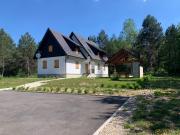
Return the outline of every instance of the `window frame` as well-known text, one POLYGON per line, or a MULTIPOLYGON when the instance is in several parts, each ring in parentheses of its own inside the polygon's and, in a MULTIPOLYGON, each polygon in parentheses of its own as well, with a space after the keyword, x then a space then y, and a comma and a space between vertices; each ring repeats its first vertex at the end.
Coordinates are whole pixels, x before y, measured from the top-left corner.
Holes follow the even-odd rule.
POLYGON ((60 63, 59 59, 55 59, 54 62, 54 68, 56 69, 60 68, 60 63))
POLYGON ((47 69, 48 63, 47 65, 47 60, 43 60, 42 63, 42 69, 47 69))
POLYGON ((53 47, 54 46, 50 45, 48 47, 48 52, 51 53, 53 52, 53 47))

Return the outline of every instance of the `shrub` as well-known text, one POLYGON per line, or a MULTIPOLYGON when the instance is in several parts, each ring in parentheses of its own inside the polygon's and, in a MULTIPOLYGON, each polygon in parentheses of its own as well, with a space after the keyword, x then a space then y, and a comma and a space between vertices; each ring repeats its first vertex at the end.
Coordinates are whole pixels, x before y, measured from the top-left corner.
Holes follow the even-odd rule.
POLYGON ((134 89, 141 89, 142 88, 138 83, 134 83, 134 89))
POLYGON ((137 84, 139 84, 141 88, 145 88, 149 87, 150 83, 151 79, 152 81, 152 76, 150 75, 146 75, 148 76, 145 76, 137 81, 137 84))
POLYGON ((78 94, 81 94, 81 89, 78 89, 78 94))
POLYGON ((102 84, 99 86, 103 88, 104 86, 104 84, 102 84))
POLYGON ((94 95, 96 92, 96 90, 91 91, 93 92, 94 95))
POLYGON ((115 93, 111 90, 109 90, 108 93, 108 94, 112 95, 110 94, 114 94, 115 93))
POLYGON ((86 88, 84 91, 85 94, 88 94, 88 90, 86 88))
POLYGON ((127 88, 132 89, 134 89, 134 84, 129 84, 128 82, 127 87, 127 88))
POLYGON ((168 73, 165 69, 161 68, 160 68, 156 71, 155 71, 154 75, 157 76, 167 76, 168 74, 168 73))
POLYGON ((108 83, 107 88, 111 88, 113 86, 109 84, 108 83))
POLYGON ((118 81, 119 79, 119 77, 118 76, 115 76, 111 77, 111 80, 114 81, 118 81))
POLYGON ((124 89, 127 88, 126 85, 127 84, 122 84, 120 87, 124 89))
POLYGON ((118 86, 118 84, 114 84, 114 88, 117 88, 118 86))
POLYGON ((68 88, 65 88, 64 92, 66 93, 68 90, 68 88))

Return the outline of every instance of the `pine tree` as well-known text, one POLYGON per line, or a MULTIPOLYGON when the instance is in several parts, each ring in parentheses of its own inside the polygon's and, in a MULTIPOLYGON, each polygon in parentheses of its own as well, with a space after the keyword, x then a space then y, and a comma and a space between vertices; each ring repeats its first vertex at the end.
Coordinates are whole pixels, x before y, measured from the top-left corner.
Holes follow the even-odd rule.
POLYGON ((33 58, 34 56, 34 54, 36 50, 37 45, 36 45, 35 41, 31 36, 29 33, 24 33, 26 34, 22 35, 20 39, 18 44, 18 48, 19 54, 21 58, 19 62, 20 64, 21 62, 20 68, 22 71, 20 72, 22 72, 28 75, 28 76, 32 74, 33 72, 34 71, 35 71, 36 64, 33 58))
POLYGON ((0 29, 0 76, 2 76, 2 78, 7 71, 8 70, 8 66, 14 66, 9 64, 13 61, 14 57, 13 59, 13 54, 15 50, 15 44, 13 42, 12 38, 2 29, 0 29))
POLYGON ((142 29, 141 29, 139 34, 138 35, 136 43, 136 48, 140 53, 142 61, 143 60, 145 68, 148 71, 153 71, 155 67, 157 64, 157 59, 156 59, 158 55, 158 50, 160 45, 162 41, 163 35, 163 31, 161 25, 154 16, 148 15, 144 20, 142 25, 142 29))

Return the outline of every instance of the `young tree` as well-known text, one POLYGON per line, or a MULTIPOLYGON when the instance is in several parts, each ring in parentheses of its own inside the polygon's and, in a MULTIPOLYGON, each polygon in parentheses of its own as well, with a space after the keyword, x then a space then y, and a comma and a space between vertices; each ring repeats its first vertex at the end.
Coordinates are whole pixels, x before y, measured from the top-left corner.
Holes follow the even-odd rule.
POLYGON ((123 40, 125 40, 128 44, 132 46, 135 42, 136 41, 137 33, 138 35, 137 29, 135 23, 133 19, 127 19, 123 24, 123 29, 121 35, 123 40))
POLYGON ((0 73, 1 71, 0 76, 2 76, 3 78, 5 71, 6 73, 7 68, 8 70, 9 63, 13 61, 13 56, 12 58, 15 48, 15 44, 13 42, 12 38, 2 29, 0 29, 0 73))
POLYGON ((19 54, 21 58, 19 62, 21 63, 21 68, 19 68, 23 71, 21 72, 27 73, 28 76, 32 74, 32 73, 35 69, 36 65, 34 60, 33 57, 36 50, 37 45, 36 45, 35 41, 29 33, 24 33, 26 34, 22 35, 20 39, 18 44, 18 48, 19 54))
POLYGON ((147 71, 153 71, 153 70, 157 63, 156 59, 158 55, 158 49, 160 44, 161 44, 163 36, 163 30, 160 23, 157 20, 154 16, 148 15, 144 20, 142 26, 143 27, 138 35, 136 43, 136 49, 140 52, 141 58, 144 62, 144 64, 146 68, 147 71))

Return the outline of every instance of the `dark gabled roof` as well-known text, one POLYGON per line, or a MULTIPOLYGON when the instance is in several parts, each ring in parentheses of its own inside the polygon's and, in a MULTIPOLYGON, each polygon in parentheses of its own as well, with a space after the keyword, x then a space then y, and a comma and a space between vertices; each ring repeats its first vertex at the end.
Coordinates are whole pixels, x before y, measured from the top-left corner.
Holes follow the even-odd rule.
POLYGON ((76 37, 80 44, 84 47, 86 51, 92 59, 96 60, 100 60, 107 61, 108 58, 106 57, 106 53, 98 47, 97 48, 97 44, 91 41, 85 39, 79 35, 74 33, 73 31, 70 35, 70 37, 71 39, 73 35, 76 37), (102 58, 98 57, 100 56, 95 55, 91 48, 92 47, 96 49, 100 52, 104 54, 105 56, 102 58))
POLYGON ((85 41, 89 44, 87 45, 90 45, 95 48, 99 51, 105 54, 106 54, 104 50, 100 49, 96 43, 92 41, 88 40, 85 41))
POLYGON ((110 58, 109 59, 107 62, 108 64, 117 65, 123 64, 126 63, 131 63, 136 61, 140 62, 140 60, 138 54, 139 53, 134 52, 136 51, 125 49, 121 49, 110 58))
POLYGON ((80 53, 78 54, 71 50, 70 45, 69 45, 68 44, 65 39, 65 38, 71 42, 72 44, 71 45, 76 45, 74 46, 82 47, 80 45, 76 43, 68 37, 65 36, 61 34, 50 29, 48 29, 54 36, 63 49, 66 53, 67 55, 75 57, 84 58, 84 56, 80 53))

